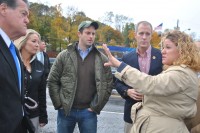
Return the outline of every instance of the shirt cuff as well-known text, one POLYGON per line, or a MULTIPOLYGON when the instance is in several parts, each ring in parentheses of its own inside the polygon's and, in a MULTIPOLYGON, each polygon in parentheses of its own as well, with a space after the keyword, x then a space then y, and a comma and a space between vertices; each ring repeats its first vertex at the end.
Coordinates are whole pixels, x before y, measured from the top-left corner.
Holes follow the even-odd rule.
POLYGON ((117 69, 118 72, 120 72, 128 65, 125 63, 123 61, 117 69))

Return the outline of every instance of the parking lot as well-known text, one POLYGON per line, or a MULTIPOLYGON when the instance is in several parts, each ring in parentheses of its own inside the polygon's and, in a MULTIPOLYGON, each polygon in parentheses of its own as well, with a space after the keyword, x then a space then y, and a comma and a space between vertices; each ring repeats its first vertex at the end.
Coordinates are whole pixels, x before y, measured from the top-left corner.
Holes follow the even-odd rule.
MULTIPOLYGON (((115 95, 113 94, 110 98, 108 102, 104 108, 100 115, 98 115, 98 126, 97 133, 123 133, 124 126, 123 117, 123 109, 124 101, 119 95, 115 95)), ((45 127, 41 128, 41 129, 40 133, 56 133, 56 118, 57 112, 54 108, 51 101, 47 90, 47 103, 48 119, 48 123, 45 127)), ((79 133, 77 126, 76 127, 73 133, 79 133)))

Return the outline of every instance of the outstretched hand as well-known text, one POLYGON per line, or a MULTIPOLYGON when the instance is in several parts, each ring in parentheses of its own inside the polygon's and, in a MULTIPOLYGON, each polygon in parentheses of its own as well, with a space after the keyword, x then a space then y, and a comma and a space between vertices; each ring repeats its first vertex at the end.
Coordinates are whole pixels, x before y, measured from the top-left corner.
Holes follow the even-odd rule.
POLYGON ((43 127, 47 124, 45 123, 40 123, 39 125, 41 126, 39 127, 43 127))
POLYGON ((114 57, 111 53, 108 47, 107 48, 107 44, 103 44, 102 47, 108 57, 108 59, 109 59, 107 63, 104 63, 104 66, 108 66, 119 67, 121 63, 121 62, 114 57))

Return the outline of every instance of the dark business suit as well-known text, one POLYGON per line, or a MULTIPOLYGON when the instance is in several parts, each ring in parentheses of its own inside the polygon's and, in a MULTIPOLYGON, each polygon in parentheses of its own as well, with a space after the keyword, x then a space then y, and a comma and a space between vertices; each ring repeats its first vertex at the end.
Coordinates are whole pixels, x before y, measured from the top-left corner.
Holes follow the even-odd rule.
POLYGON ((50 63, 49 58, 46 52, 43 52, 44 58, 44 66, 45 74, 46 78, 47 78, 50 71, 50 63))
MULTIPOLYGON (((12 133, 16 132, 16 129, 20 124, 23 118, 23 113, 22 109, 23 101, 24 94, 23 89, 24 84, 21 82, 21 95, 19 89, 19 84, 18 80, 17 71, 13 57, 10 51, 0 34, 0 132, 3 133, 12 133)), ((23 80, 23 67, 18 51, 16 50, 17 51, 17 55, 21 66, 21 73, 22 71, 21 78, 22 76, 21 81, 24 81, 23 80)))
MULTIPOLYGON (((50 71, 50 63, 49 58, 46 52, 42 52, 42 55, 44 59, 44 62, 40 60, 40 57, 39 59, 37 55, 37 59, 43 64, 44 68, 45 77, 47 80, 48 76, 48 75, 50 71)), ((41 57, 41 53, 40 55, 41 51, 39 54, 41 57)))
MULTIPOLYGON (((120 80, 116 80, 115 85, 115 87, 119 94, 125 99, 124 114, 124 121, 128 123, 132 123, 131 116, 130 118, 131 109, 132 105, 138 102, 128 96, 124 96, 124 91, 132 87, 130 87, 126 85, 122 82, 120 80)), ((160 50, 156 49, 152 47, 151 52, 151 61, 150 66, 149 75, 156 75, 162 72, 162 56, 160 50)), ((122 61, 131 66, 139 70, 140 70, 138 60, 138 55, 136 51, 137 50, 135 50, 123 56, 122 61)))

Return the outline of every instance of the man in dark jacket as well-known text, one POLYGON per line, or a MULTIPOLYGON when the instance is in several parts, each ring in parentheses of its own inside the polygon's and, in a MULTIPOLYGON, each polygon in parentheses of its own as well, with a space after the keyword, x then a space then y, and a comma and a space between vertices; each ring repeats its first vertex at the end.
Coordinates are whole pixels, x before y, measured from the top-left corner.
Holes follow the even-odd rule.
MULTIPOLYGON (((160 50, 153 48, 150 44, 152 33, 152 26, 149 22, 145 21, 141 21, 136 25, 135 36, 137 43, 137 49, 123 56, 122 61, 131 66, 145 73, 152 75, 156 75, 162 72, 162 58, 160 50)), ((119 94, 125 99, 124 114, 125 127, 124 130, 125 133, 130 133, 130 130, 132 126, 132 122, 130 114, 132 105, 139 101, 143 100, 143 95, 140 94, 132 88, 121 81, 120 80, 116 80, 115 85, 115 87, 119 94)))
POLYGON ((112 84, 112 73, 110 67, 105 67, 104 63, 108 61, 107 57, 103 54, 95 47, 94 43, 96 32, 98 28, 98 23, 90 21, 83 21, 78 28, 78 33, 79 41, 73 44, 68 45, 67 49, 61 52, 57 57, 50 71, 48 79, 48 84, 49 92, 52 102, 54 106, 58 111, 57 122, 57 133, 73 133, 76 123, 78 123, 78 126, 81 133, 97 133, 97 116, 103 108, 107 102, 111 93, 113 87, 112 84))
POLYGON ((47 80, 48 75, 50 71, 50 63, 49 58, 46 52, 45 53, 46 48, 46 44, 44 40, 41 40, 39 46, 39 52, 37 54, 37 58, 44 66, 45 76, 47 80))
POLYGON ((26 34, 27 24, 29 23, 28 14, 29 16, 28 1, 26 0, 0 0, 0 133, 22 133, 26 132, 25 127, 22 123, 23 117, 25 114, 23 107, 24 96, 24 92, 23 87, 24 87, 23 80, 24 80, 23 75, 23 65, 18 52, 13 43, 13 39, 14 40, 26 34))

